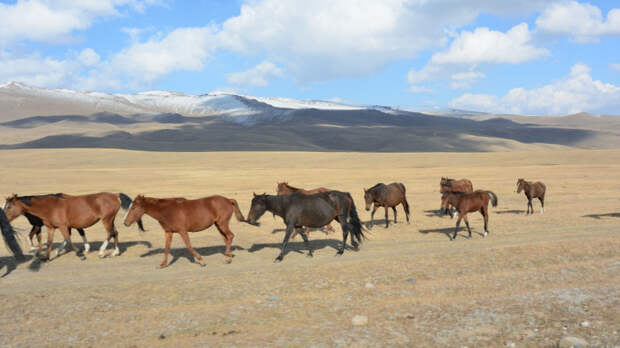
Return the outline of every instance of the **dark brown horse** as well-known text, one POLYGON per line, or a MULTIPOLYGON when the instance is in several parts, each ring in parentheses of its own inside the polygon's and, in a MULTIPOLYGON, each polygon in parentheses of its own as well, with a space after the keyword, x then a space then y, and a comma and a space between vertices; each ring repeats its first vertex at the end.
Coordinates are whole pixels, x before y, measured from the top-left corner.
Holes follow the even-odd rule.
MULTIPOLYGON (((297 192, 302 193, 300 194, 310 195, 322 192, 328 192, 333 190, 327 188, 321 187, 313 189, 308 190, 291 186, 286 182, 277 183, 277 187, 276 189, 277 195, 282 195, 291 194, 297 192)), ((335 232, 334 228, 332 227, 331 222, 325 226, 323 230, 326 236, 330 232, 335 232)), ((309 227, 304 227, 302 231, 308 235, 309 231, 309 227)), ((290 237, 293 238, 297 235, 297 228, 290 237)))
MULTIPOLYGON (((120 208, 127 209, 132 201, 127 195, 122 193, 116 194, 103 192, 92 194, 75 196, 64 194, 37 196, 26 199, 21 199, 17 195, 7 198, 4 210, 10 222, 20 215, 27 213, 39 217, 47 228, 48 236, 46 259, 49 261, 55 229, 60 230, 65 240, 81 259, 86 258, 71 242, 69 232, 70 228, 88 228, 101 220, 107 232, 107 237, 99 251, 100 257, 104 257, 106 249, 110 239, 114 238, 115 249, 112 255, 116 256, 120 254, 118 243, 118 234, 113 223, 120 208)), ((39 245, 39 253, 42 253, 41 245, 39 245)))
POLYGON ((540 200, 541 206, 541 214, 544 213, 544 202, 546 190, 545 184, 541 182, 537 182, 533 183, 520 178, 517 182, 517 194, 523 190, 528 200, 527 210, 527 214, 530 214, 530 209, 532 214, 534 214, 534 209, 532 203, 532 199, 537 198, 540 200))
MULTIPOLYGON (((330 191, 309 195, 295 193, 288 195, 254 195, 248 215, 247 223, 258 226, 258 220, 267 210, 283 218, 287 228, 279 255, 273 262, 280 262, 284 257, 290 236, 296 228, 304 226, 313 227, 321 227, 335 219, 340 223, 343 233, 343 243, 336 255, 343 255, 349 231, 352 246, 356 249, 364 237, 361 225, 353 199, 348 192, 330 191)), ((302 233, 302 237, 311 257, 313 252, 309 244, 306 234, 302 233)))
POLYGON ((473 193, 473 186, 471 181, 467 179, 462 179, 458 180, 452 179, 446 177, 442 177, 440 181, 440 193, 444 194, 443 193, 447 191, 458 192, 469 193, 473 193))
POLYGON ((379 183, 369 189, 364 189, 365 207, 366 211, 370 211, 371 204, 373 209, 371 215, 369 228, 373 227, 374 214, 379 207, 385 207, 385 215, 386 229, 389 225, 388 210, 391 207, 394 213, 394 223, 397 224, 397 215, 396 206, 402 204, 405 212, 407 223, 409 223, 409 205, 406 199, 406 189, 403 183, 393 183, 386 185, 382 183, 379 183))
POLYGON ((225 256, 225 262, 229 263, 232 261, 231 246, 234 235, 230 229, 229 224, 233 212, 238 221, 246 221, 240 211, 236 200, 217 195, 191 200, 183 198, 166 198, 162 199, 146 197, 139 194, 133 201, 124 219, 124 224, 128 226, 137 221, 145 214, 150 216, 157 220, 165 232, 165 244, 164 259, 159 266, 161 268, 166 267, 173 233, 179 233, 187 248, 201 266, 205 266, 203 258, 192 248, 189 238, 188 232, 196 232, 204 230, 215 224, 223 238, 226 245, 225 256))
POLYGON ((7 247, 13 254, 17 259, 23 259, 23 253, 19 244, 15 236, 15 232, 9 221, 6 216, 4 210, 0 210, 0 228, 3 239, 7 247))
POLYGON ((467 217, 467 213, 479 211, 484 217, 484 236, 488 236, 488 204, 490 199, 493 207, 496 207, 498 202, 497 196, 491 191, 478 190, 472 193, 453 192, 449 191, 444 192, 442 196, 442 210, 445 214, 449 214, 449 205, 455 207, 459 214, 453 236, 449 236, 451 240, 455 240, 461 220, 465 220, 469 235, 471 239, 471 231, 467 217))

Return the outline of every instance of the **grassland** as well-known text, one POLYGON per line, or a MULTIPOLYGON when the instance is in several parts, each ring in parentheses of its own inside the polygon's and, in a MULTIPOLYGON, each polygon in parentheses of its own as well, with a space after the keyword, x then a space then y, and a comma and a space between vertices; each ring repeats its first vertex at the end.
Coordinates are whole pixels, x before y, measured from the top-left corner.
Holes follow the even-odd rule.
MULTIPOLYGON (((272 264, 283 236, 281 219, 264 215, 260 228, 233 221, 235 257, 231 265, 224 264, 223 242, 214 228, 191 235, 193 245, 206 258, 206 269, 191 263, 179 237, 173 239, 173 265, 160 271, 155 267, 163 257, 163 232, 154 220, 145 218, 147 232, 139 233, 135 227, 125 228, 118 220, 123 255, 99 259, 93 250, 83 262, 70 253, 42 265, 33 258, 17 265, 4 249, 0 253, 0 345, 15 346, 276 346, 504 346, 553 346, 565 335, 580 336, 595 346, 620 345, 620 150, 565 150, 544 152, 387 154, 274 152, 158 153, 111 150, 63 150, 0 150, 0 195, 63 192, 75 194, 106 191, 162 197, 179 196, 194 198, 218 193, 238 200, 245 215, 253 192, 274 192, 277 180, 303 187, 323 186, 352 192, 363 222, 370 217, 364 209, 362 189, 378 182, 404 182, 412 209, 412 223, 407 226, 399 206, 399 223, 386 229, 377 223, 359 252, 347 250, 343 257, 334 257, 341 233, 325 235, 318 231, 310 234, 316 257, 309 259, 299 238, 290 244, 291 250, 281 264, 272 264), (491 208, 489 237, 482 238, 482 217, 471 215, 474 238, 450 241, 445 234, 453 229, 455 221, 435 214, 439 206, 439 177, 471 178, 475 188, 493 190, 499 197, 499 208, 491 208), (548 193, 544 216, 536 201, 534 216, 525 216, 526 199, 514 192, 517 177, 546 182, 548 193), (354 315, 367 316, 368 323, 359 327, 352 324, 354 315)), ((96 225, 86 231, 96 250, 105 234, 102 226, 96 225)), ((18 230, 28 231, 27 220, 20 218, 13 223, 18 230)), ((382 210, 374 218, 383 220, 382 210)))

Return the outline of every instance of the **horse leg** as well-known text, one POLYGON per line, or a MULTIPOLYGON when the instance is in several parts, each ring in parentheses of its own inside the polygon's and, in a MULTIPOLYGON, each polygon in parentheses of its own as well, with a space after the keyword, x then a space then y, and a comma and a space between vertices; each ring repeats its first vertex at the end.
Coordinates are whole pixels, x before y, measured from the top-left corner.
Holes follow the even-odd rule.
POLYGON ((483 237, 485 237, 489 234, 488 231, 488 207, 482 207, 481 210, 481 214, 483 215, 484 221, 484 232, 485 230, 483 237))
POLYGON ((165 240, 164 257, 163 261, 160 263, 159 268, 163 268, 167 266, 168 260, 168 256, 169 254, 172 237, 172 232, 166 230, 165 235, 165 240))
POLYGON ((542 197, 538 197, 541 203, 541 214, 544 214, 544 196, 540 196, 542 197))
POLYGON ((383 207, 385 208, 385 220, 386 224, 385 228, 388 228, 389 227, 388 212, 388 208, 387 206, 383 207))
MULTIPOLYGON (((340 222, 343 233, 343 240, 341 248, 338 251, 336 255, 338 256, 343 255, 346 244, 347 238, 349 234, 349 224, 347 223, 346 214, 345 216, 344 214, 340 216, 340 222)), ((357 248, 357 244, 353 241, 353 235, 351 235, 351 241, 353 245, 357 248)))
POLYGON ((225 255, 225 263, 231 263, 232 261, 231 246, 234 235, 230 229, 227 223, 221 223, 223 224, 216 223, 215 225, 222 236, 224 240, 226 246, 225 255))
POLYGON ((463 219, 465 222, 468 232, 468 238, 471 239, 472 235, 468 220, 466 215, 463 215, 463 219))
POLYGON ((309 252, 308 253, 307 257, 313 257, 313 251, 309 243, 308 237, 307 237, 306 233, 302 233, 301 235, 303 239, 304 243, 304 244, 307 248, 309 252))
POLYGON ((528 204, 527 215, 531 214, 530 213, 530 208, 533 214, 533 208, 531 198, 528 198, 528 204))
POLYGON ((79 228, 78 227, 78 231, 83 240, 84 253, 88 253, 90 249, 90 244, 89 244, 85 235, 85 231, 83 229, 79 228))
POLYGON ((331 232, 335 232, 335 230, 331 225, 331 223, 330 223, 323 228, 325 229, 323 229, 326 236, 331 232))
POLYGON ((373 204, 373 209, 371 213, 370 224, 369 229, 372 229, 374 224, 374 215, 376 211, 378 208, 379 207, 373 204))
POLYGON ((393 206, 392 208, 394 215, 394 224, 397 224, 397 215, 396 206, 393 206))
POLYGON ((86 258, 72 242, 70 238, 70 228, 65 226, 59 228, 63 236, 65 241, 81 260, 85 260, 86 258))
MULTIPOLYGON (((63 240, 60 245, 58 249, 57 248, 56 257, 57 257, 64 253, 66 250, 68 244, 66 239, 63 238, 63 240)), ((71 228, 69 228, 69 239, 70 241, 71 229, 71 228)), ((62 234, 62 229, 61 232, 62 234)), ((64 235, 63 236, 64 238, 64 235)))
POLYGON ((295 228, 295 227, 294 223, 292 223, 288 225, 287 226, 285 234, 281 248, 281 252, 278 257, 274 260, 274 263, 282 262, 285 252, 290 236, 295 228))
POLYGON ((32 251, 36 249, 34 245, 32 240, 35 235, 36 235, 40 246, 41 242, 41 238, 40 234, 41 230, 41 226, 37 226, 33 225, 31 231, 29 232, 29 236, 28 240, 30 244, 30 250, 32 251))
MULTIPOLYGON (((200 266, 205 267, 206 265, 203 259, 192 247, 190 241, 189 236, 187 231, 180 231, 179 233, 187 248, 194 257, 197 262, 198 262, 200 266)), ((229 249, 229 243, 227 240, 227 249, 229 249)), ((226 251, 229 252, 229 250, 226 251)))
POLYGON ((47 247, 45 260, 51 261, 50 257, 52 245, 53 245, 53 240, 54 236, 55 228, 51 227, 48 226, 47 231, 48 229, 48 234, 47 247))
POLYGON ((408 224, 410 223, 409 218, 409 205, 406 199, 405 198, 402 202, 406 217, 406 220, 408 224))
POLYGON ((456 238, 457 234, 460 224, 461 221, 463 217, 463 215, 459 214, 456 224, 456 228, 455 229, 452 237, 451 240, 454 240, 456 238))

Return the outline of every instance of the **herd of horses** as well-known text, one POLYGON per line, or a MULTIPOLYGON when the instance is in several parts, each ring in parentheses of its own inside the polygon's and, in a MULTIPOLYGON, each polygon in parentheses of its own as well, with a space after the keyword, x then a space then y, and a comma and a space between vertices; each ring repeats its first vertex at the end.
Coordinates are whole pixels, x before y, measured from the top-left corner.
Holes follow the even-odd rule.
MULTIPOLYGON (((64 239, 57 253, 60 254, 67 246, 83 260, 90 248, 84 230, 101 221, 107 233, 106 237, 99 250, 99 257, 105 257, 109 241, 114 240, 113 256, 119 255, 118 234, 114 222, 119 210, 125 210, 124 225, 128 227, 135 223, 144 232, 142 218, 145 214, 157 220, 165 233, 164 258, 159 267, 167 267, 172 235, 178 233, 197 264, 205 266, 203 258, 192 248, 188 233, 201 231, 215 225, 225 243, 225 263, 232 262, 231 248, 234 235, 229 226, 230 220, 234 214, 238 221, 259 226, 259 220, 267 211, 282 218, 286 226, 285 233, 280 252, 274 262, 283 261, 289 240, 300 234, 308 251, 308 257, 312 257, 313 251, 308 240, 309 228, 324 228, 324 232, 334 231, 331 223, 335 220, 341 227, 343 238, 336 255, 343 255, 348 240, 355 251, 366 237, 353 199, 350 193, 322 187, 310 190, 293 187, 284 182, 277 184, 276 195, 254 193, 247 219, 243 215, 236 200, 217 195, 197 199, 173 198, 161 199, 139 195, 133 200, 124 193, 99 193, 75 196, 61 193, 31 196, 9 196, 0 212, 0 226, 4 240, 9 250, 19 259, 24 256, 10 222, 22 214, 32 225, 28 240, 34 251, 33 237, 37 236, 38 244, 37 253, 42 260, 50 260, 55 230, 60 230, 64 239), (72 229, 77 229, 84 242, 84 249, 80 250, 72 243, 70 238, 72 229), (41 233, 43 225, 47 228, 47 245, 45 257, 42 250, 41 233)), ((465 221, 470 239, 471 231, 467 217, 467 213, 480 212, 484 219, 484 236, 488 235, 489 202, 496 208, 498 201, 496 194, 487 190, 474 190, 471 181, 467 179, 456 180, 442 177, 440 181, 441 205, 440 213, 452 216, 458 215, 453 235, 448 234, 451 241, 456 238, 461 221, 465 221)), ((382 206, 385 210, 385 228, 389 227, 388 208, 392 208, 394 215, 394 223, 398 222, 396 206, 403 205, 407 224, 411 221, 404 183, 379 183, 368 189, 364 189, 365 210, 372 210, 367 228, 372 230, 375 211, 382 206)), ((544 212, 545 185, 540 182, 530 182, 518 178, 516 193, 523 191, 528 200, 527 213, 534 213, 532 199, 538 198, 541 203, 541 213, 544 212)))

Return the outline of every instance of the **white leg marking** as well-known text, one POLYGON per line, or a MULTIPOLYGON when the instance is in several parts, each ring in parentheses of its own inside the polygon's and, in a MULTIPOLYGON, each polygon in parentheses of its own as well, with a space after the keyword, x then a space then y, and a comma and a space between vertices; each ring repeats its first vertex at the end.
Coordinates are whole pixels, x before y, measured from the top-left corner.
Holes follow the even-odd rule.
POLYGON ((124 223, 132 207, 133 203, 133 201, 128 208, 125 214, 124 214, 122 222, 124 223))
POLYGON ((116 247, 112 255, 112 256, 116 256, 120 255, 120 251, 118 247, 116 247))
POLYGON ((87 253, 90 251, 90 244, 86 242, 85 244, 84 242, 84 252, 87 253))
POLYGON ((542 206, 541 208, 541 214, 545 213, 544 212, 544 208, 542 206))
POLYGON ((102 244, 99 251, 99 255, 102 256, 103 256, 107 247, 109 242, 106 239, 102 244))
POLYGON ((8 203, 6 200, 2 208, 2 210, 6 210, 8 203))

